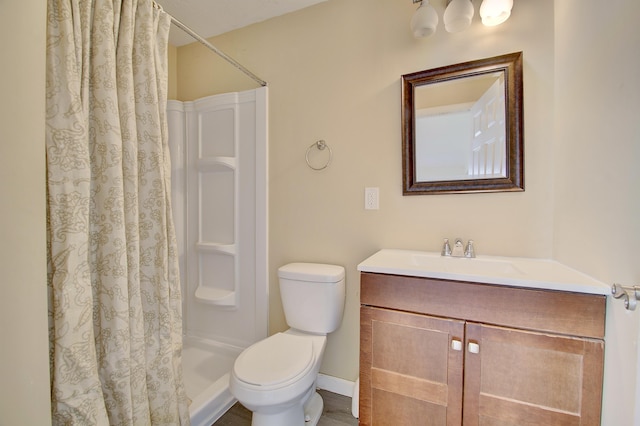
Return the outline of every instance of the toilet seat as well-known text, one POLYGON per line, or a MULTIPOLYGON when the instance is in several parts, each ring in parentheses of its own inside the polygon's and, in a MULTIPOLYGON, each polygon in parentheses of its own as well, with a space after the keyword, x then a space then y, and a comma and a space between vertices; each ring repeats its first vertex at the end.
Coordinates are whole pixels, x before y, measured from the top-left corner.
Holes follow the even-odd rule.
POLYGON ((241 381, 250 386, 258 386, 264 390, 272 388, 277 388, 309 372, 313 368, 315 357, 311 339, 283 333, 278 333, 251 346, 241 353, 234 363, 234 375, 241 381))

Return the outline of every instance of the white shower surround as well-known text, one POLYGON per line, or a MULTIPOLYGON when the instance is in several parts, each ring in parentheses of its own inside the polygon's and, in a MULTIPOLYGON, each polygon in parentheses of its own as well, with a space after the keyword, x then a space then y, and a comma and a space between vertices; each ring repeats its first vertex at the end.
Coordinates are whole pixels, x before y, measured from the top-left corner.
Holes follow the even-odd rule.
POLYGON ((235 359, 244 348, 268 335, 267 190, 267 87, 253 90, 212 96, 189 102, 168 101, 169 139, 172 158, 172 197, 179 251, 183 298, 183 330, 184 334, 183 367, 186 390, 192 401, 190 408, 192 424, 209 426, 235 402, 228 390, 228 375, 235 359))

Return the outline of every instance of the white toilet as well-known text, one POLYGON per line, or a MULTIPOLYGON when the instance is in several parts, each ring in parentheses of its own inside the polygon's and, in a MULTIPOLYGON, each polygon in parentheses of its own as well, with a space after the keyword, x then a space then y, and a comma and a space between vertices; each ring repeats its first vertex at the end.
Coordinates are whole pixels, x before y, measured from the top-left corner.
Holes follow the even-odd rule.
POLYGON ((342 266, 308 263, 290 263, 278 269, 281 295, 286 321, 291 328, 283 333, 277 333, 245 349, 236 360, 230 376, 230 390, 240 403, 253 412, 252 426, 315 426, 322 412, 323 404, 321 397, 315 390, 315 384, 326 344, 327 334, 337 329, 342 320, 345 298, 345 272, 342 266))

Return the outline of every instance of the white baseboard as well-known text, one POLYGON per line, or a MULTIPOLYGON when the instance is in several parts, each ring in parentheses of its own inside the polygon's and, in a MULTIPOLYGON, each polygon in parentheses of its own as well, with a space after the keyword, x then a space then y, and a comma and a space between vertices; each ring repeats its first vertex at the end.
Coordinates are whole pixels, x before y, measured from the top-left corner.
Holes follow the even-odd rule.
POLYGON ((358 390, 359 383, 358 381, 354 382, 322 374, 319 374, 316 385, 320 389, 326 390, 337 394, 352 398, 352 402, 351 413, 355 418, 359 418, 359 388, 358 390))
POLYGON ((326 390, 338 394, 349 397, 353 397, 355 382, 350 381, 343 379, 323 374, 319 374, 317 381, 317 387, 321 389, 326 390))

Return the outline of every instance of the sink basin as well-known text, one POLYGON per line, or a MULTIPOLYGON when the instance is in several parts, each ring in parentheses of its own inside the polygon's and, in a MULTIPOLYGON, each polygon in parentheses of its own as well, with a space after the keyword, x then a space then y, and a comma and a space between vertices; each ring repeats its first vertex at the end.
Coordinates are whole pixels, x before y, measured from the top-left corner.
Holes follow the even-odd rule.
POLYGON ((358 265, 359 271, 451 280, 532 288, 556 290, 605 295, 610 294, 609 286, 591 277, 555 261, 542 259, 490 256, 479 256, 475 258, 465 258, 443 257, 439 253, 404 250, 383 249, 371 256, 358 265))
POLYGON ((410 253, 410 262, 417 267, 432 271, 437 271, 449 273, 463 273, 467 275, 510 276, 523 276, 524 272, 519 269, 512 261, 500 260, 495 258, 483 257, 470 258, 445 257, 432 253, 410 253))

